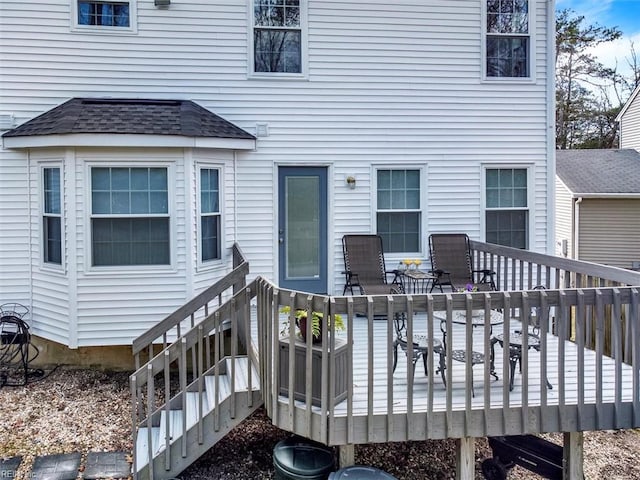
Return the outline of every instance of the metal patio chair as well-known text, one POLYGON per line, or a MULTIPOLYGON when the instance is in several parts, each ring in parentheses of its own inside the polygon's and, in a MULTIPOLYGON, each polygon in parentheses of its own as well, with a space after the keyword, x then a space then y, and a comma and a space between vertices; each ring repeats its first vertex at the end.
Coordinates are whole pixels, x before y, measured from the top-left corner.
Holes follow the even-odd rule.
POLYGON ((393 294, 404 293, 399 270, 386 271, 385 266, 382 238, 377 235, 345 235, 342 240, 345 269, 343 273, 345 277, 345 285, 343 291, 343 296, 349 291, 353 296, 356 287, 361 295, 393 294), (391 283, 387 278, 393 274, 391 283))
POLYGON ((453 292, 466 289, 467 285, 471 285, 472 289, 480 291, 497 290, 493 278, 496 273, 488 269, 472 270, 472 257, 469 238, 466 234, 430 234, 429 239, 429 245, 432 271, 436 276, 430 291, 437 287, 442 291, 444 286, 449 286, 453 292))

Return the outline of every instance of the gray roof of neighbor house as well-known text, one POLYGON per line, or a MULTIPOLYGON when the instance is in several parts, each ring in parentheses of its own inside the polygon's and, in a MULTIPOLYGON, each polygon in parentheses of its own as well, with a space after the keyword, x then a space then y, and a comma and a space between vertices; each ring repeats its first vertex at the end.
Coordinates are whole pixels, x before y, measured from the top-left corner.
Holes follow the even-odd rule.
POLYGON ((193 137, 208 137, 238 139, 255 139, 251 134, 193 102, 188 100, 123 99, 117 98, 74 98, 40 115, 5 133, 2 137, 14 137, 44 135, 83 134, 132 134, 155 135, 175 135, 193 137))
POLYGON ((635 194, 640 193, 640 153, 633 149, 586 149, 582 150, 556 150, 556 173, 565 185, 575 194, 635 194))

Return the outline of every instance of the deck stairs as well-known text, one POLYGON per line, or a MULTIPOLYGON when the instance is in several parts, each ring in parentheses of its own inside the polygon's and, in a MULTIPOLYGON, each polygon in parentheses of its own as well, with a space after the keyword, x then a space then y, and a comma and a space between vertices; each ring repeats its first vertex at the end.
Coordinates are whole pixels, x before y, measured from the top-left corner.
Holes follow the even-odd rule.
POLYGON ((212 373, 203 376, 201 384, 205 387, 200 391, 185 391, 181 398, 182 402, 173 400, 167 409, 165 404, 153 415, 149 426, 139 428, 136 436, 135 461, 136 479, 167 479, 175 477, 223 438, 231 430, 253 413, 261 404, 260 385, 258 373, 255 366, 251 366, 251 391, 247 380, 249 373, 249 360, 247 356, 235 357, 235 369, 230 358, 225 359, 219 367, 220 375, 212 373), (148 462, 151 454, 152 462, 148 462))

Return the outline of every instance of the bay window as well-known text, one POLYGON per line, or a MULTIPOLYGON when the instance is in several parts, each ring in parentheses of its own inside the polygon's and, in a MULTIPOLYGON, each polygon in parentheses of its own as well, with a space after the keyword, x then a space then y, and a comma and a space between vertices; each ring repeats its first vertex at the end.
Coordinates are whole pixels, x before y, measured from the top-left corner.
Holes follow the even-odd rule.
POLYGON ((43 187, 43 259, 45 263, 58 265, 62 265, 62 220, 61 197, 61 169, 58 167, 52 168, 48 167, 42 169, 43 187))
POLYGON ((486 242, 524 249, 528 249, 529 227, 528 184, 528 170, 524 168, 490 168, 485 170, 486 202, 485 216, 486 242))
POLYGON ((219 170, 211 168, 200 168, 200 233, 201 261, 204 262, 221 259, 221 220, 220 203, 219 170))
POLYGON ((91 167, 91 204, 92 266, 101 266, 170 265, 170 224, 168 200, 168 174, 166 168, 140 167, 133 168, 121 167, 91 167))
POLYGON ((381 236, 385 252, 420 252, 421 224, 421 212, 420 169, 379 169, 377 173, 377 210, 376 215, 377 233, 381 236))

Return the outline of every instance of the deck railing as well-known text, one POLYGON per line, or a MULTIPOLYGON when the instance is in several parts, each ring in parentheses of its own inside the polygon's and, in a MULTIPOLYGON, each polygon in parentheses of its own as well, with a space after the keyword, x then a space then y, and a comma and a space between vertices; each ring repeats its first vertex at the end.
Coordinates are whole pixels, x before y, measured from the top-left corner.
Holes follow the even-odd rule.
POLYGON ((412 439, 502 435, 554 431, 570 431, 640 427, 640 346, 636 340, 640 334, 640 273, 475 242, 473 242, 475 267, 494 269, 500 290, 491 292, 339 297, 313 295, 282 289, 265 280, 257 279, 258 338, 264 403, 274 423, 282 428, 328 444, 370 443, 412 439), (441 339, 439 327, 451 332, 458 311, 469 317, 480 309, 487 320, 496 311, 502 315, 505 346, 510 344, 515 330, 527 331, 541 311, 546 321, 541 322, 539 348, 529 348, 529 337, 524 334, 519 354, 516 387, 509 389, 510 355, 497 346, 489 321, 480 330, 468 324, 459 331, 458 341, 466 351, 479 350, 487 360, 495 355, 500 381, 493 380, 490 361, 474 367, 470 355, 463 364, 452 362, 452 341, 448 342, 443 356, 446 387, 437 374, 441 355, 432 346, 428 354, 430 375, 418 383, 413 374, 413 338, 418 333, 427 336, 427 345, 441 339), (282 333, 283 307, 323 313, 322 344, 313 346, 310 338, 302 345, 302 357, 288 345, 300 344, 293 331, 282 333), (398 354, 403 366, 393 373, 394 328, 391 319, 398 315, 405 316, 409 341, 406 354, 398 354), (326 318, 341 314, 347 326, 346 332, 338 333, 326 328, 326 318), (335 379, 343 367, 347 378, 344 400, 335 379), (553 374, 552 390, 546 386, 549 374, 553 374), (339 358, 339 351, 346 349, 345 359, 339 358), (533 291, 537 284, 547 288, 533 291), (475 371, 475 391, 471 382, 475 371))

